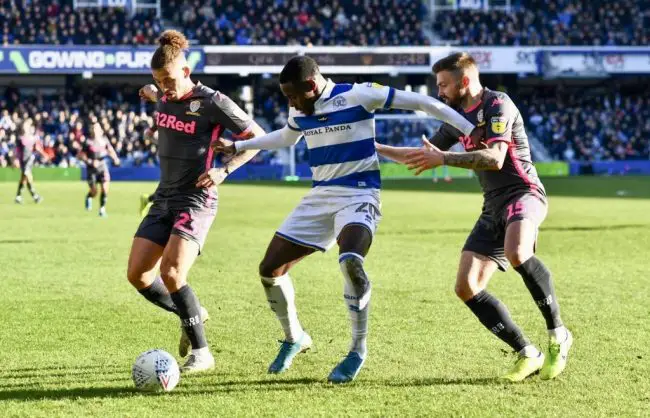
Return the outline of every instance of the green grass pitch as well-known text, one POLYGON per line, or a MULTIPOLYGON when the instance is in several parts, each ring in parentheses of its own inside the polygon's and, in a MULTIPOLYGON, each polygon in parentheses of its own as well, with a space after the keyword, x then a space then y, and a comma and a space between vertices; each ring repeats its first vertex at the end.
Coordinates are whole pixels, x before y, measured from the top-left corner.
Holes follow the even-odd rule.
MULTIPOLYGON (((15 184, 0 182, 0 416, 330 416, 353 415, 390 416, 649 416, 650 406, 650 178, 572 178, 546 181, 550 199, 550 213, 541 231, 537 254, 552 269, 565 322, 574 331, 575 342, 566 372, 555 381, 543 382, 536 376, 521 384, 503 384, 493 380, 515 360, 502 343, 485 330, 453 293, 459 251, 480 210, 481 198, 474 180, 434 185, 430 181, 387 183, 383 196, 383 221, 366 264, 374 284, 369 343, 369 358, 357 381, 347 387, 326 384, 328 373, 347 351, 349 329, 336 253, 315 254, 292 270, 301 320, 314 339, 315 351, 297 357, 291 370, 280 376, 267 376, 266 368, 277 352, 281 329, 267 306, 256 267, 275 229, 308 189, 299 185, 227 184, 220 189, 220 210, 204 250, 188 279, 213 317, 206 329, 218 365, 213 373, 183 378, 173 393, 148 395, 134 391, 129 372, 136 355, 150 348, 162 348, 175 355, 180 328, 177 319, 146 302, 125 280, 126 262, 132 236, 138 224, 137 207, 140 193, 154 191, 153 183, 113 183, 106 220, 83 210, 85 183, 38 183, 45 202, 35 206, 25 193, 25 205, 14 205, 15 184)), ((512 271, 496 274, 489 288, 509 306, 514 318, 538 345, 547 345, 544 323, 519 276, 512 271)))

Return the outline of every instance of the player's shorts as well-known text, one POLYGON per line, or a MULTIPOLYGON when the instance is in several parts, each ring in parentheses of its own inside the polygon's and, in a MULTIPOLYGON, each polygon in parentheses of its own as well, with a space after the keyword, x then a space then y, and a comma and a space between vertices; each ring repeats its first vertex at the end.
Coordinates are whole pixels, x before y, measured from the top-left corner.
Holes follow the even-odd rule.
POLYGON ((285 220, 276 233, 280 237, 292 242, 321 251, 326 251, 333 246, 344 227, 348 225, 359 225, 365 227, 374 236, 381 218, 380 192, 376 189, 360 189, 341 187, 315 187, 306 195, 295 209, 285 220))
POLYGON ((200 254, 217 211, 217 199, 216 192, 209 192, 205 190, 190 192, 176 192, 169 194, 157 191, 154 198, 153 203, 148 213, 141 222, 135 236, 146 239, 164 247, 172 234, 177 235, 187 240, 192 241, 198 244, 200 254))
POLYGON ((464 244, 463 251, 471 251, 486 256, 496 262, 500 270, 505 271, 509 265, 504 248, 506 228, 510 223, 526 219, 531 220, 538 229, 547 215, 548 207, 546 200, 534 193, 522 193, 511 198, 502 205, 498 205, 496 209, 489 209, 484 205, 482 213, 464 244))
POLYGON ((31 174, 32 170, 35 160, 34 155, 26 160, 20 160, 20 165, 21 173, 25 175, 31 174))
POLYGON ((104 183, 110 181, 110 173, 108 169, 104 169, 100 170, 92 167, 88 167, 87 170, 86 179, 89 186, 92 187, 98 183, 104 183))

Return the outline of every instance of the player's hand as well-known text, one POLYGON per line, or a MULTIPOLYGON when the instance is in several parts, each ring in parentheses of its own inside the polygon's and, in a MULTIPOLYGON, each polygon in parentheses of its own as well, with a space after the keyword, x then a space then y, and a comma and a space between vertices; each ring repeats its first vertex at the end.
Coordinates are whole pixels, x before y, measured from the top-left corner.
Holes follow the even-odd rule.
POLYGON ((209 188, 220 185, 226 178, 228 174, 223 166, 218 168, 212 168, 200 176, 196 184, 196 187, 203 188, 209 188))
POLYGON ((404 163, 407 165, 409 170, 415 170, 415 175, 419 175, 424 171, 444 164, 444 153, 439 149, 428 141, 428 140, 423 134, 422 138, 423 146, 416 150, 410 152, 406 154, 406 159, 404 163))
POLYGON ((484 143, 486 131, 484 127, 475 127, 471 133, 470 134, 470 138, 475 147, 480 149, 483 148, 487 148, 487 145, 484 143))
POLYGON ((113 160, 113 165, 117 167, 119 167, 121 164, 121 160, 117 159, 113 160))
POLYGON ((156 103, 155 102, 157 101, 157 96, 158 90, 156 86, 152 84, 148 84, 140 89, 139 91, 139 95, 141 99, 156 103))
POLYGON ((222 154, 226 157, 231 157, 235 155, 237 151, 235 146, 234 142, 227 140, 223 138, 218 138, 211 146, 212 150, 216 153, 222 154))

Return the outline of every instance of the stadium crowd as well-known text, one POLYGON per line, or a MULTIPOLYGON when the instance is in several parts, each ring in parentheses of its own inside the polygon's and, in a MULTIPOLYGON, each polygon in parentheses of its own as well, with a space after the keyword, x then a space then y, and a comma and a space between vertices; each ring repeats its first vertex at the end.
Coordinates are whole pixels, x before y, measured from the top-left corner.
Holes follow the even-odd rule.
POLYGON ((474 10, 444 11, 436 14, 432 29, 440 39, 467 46, 495 45, 576 45, 650 45, 650 0, 594 1, 558 0, 513 0, 511 12, 492 9, 488 11, 474 10))
MULTIPOLYGON (((429 40, 423 35, 422 24, 427 11, 420 0, 271 0, 247 0, 235 2, 222 0, 162 0, 163 19, 171 26, 181 28, 193 43, 216 45, 289 45, 293 44, 314 45, 426 45, 429 40)), ((157 36, 163 28, 163 20, 155 18, 155 11, 141 12, 131 17, 125 10, 114 8, 73 10, 72 0, 56 0, 45 3, 26 0, 0 0, 0 39, 3 45, 16 44, 58 44, 141 45, 154 44, 157 36)))
POLYGON ((621 95, 621 93, 591 94, 585 92, 578 94, 563 94, 522 96, 520 109, 526 110, 527 130, 544 143, 554 159, 572 161, 586 161, 644 159, 650 159, 650 93, 621 95))
MULTIPOLYGON (((124 166, 154 165, 158 164, 155 141, 145 138, 144 131, 152 125, 152 108, 140 101, 135 88, 125 86, 118 88, 111 86, 80 90, 70 89, 63 95, 36 94, 30 97, 23 97, 19 89, 10 86, 0 97, 0 167, 13 165, 16 145, 21 123, 26 117, 33 120, 49 160, 39 162, 63 167, 79 165, 77 154, 88 135, 91 122, 99 121, 107 137, 115 148, 124 166)), ((554 159, 569 161, 643 159, 650 159, 650 94, 606 94, 598 95, 582 94, 562 95, 539 92, 534 95, 517 95, 516 99, 525 117, 529 134, 539 139, 547 148, 554 159)), ((384 144, 417 146, 422 134, 431 135, 435 128, 430 122, 377 120, 377 138, 384 144)), ((286 101, 272 90, 262 91, 256 99, 255 118, 271 129, 277 129, 286 123, 286 101)), ((283 163, 287 157, 282 152, 263 152, 252 163, 283 163)), ((301 142, 296 149, 297 161, 302 162, 309 158, 306 146, 301 142)))
POLYGON ((151 112, 147 109, 147 105, 141 104, 135 89, 124 88, 120 89, 102 88, 82 91, 69 88, 64 95, 51 95, 38 93, 25 98, 17 88, 9 87, 0 98, 0 158, 0 167, 11 166, 14 162, 16 141, 20 133, 20 127, 24 120, 31 119, 36 127, 44 150, 50 160, 39 162, 64 167, 80 165, 77 156, 87 138, 91 124, 98 121, 101 125, 105 135, 113 145, 124 165, 150 165, 157 164, 156 145, 150 140, 144 138, 143 131, 152 124, 151 112))

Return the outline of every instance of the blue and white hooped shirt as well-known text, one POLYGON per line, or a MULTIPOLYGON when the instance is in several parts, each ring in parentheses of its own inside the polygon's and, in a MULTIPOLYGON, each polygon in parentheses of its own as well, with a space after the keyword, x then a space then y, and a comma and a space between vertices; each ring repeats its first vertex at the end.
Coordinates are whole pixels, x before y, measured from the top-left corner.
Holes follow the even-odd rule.
POLYGON ((326 186, 341 186, 345 187, 379 189, 381 185, 379 162, 375 147, 375 129, 374 110, 390 107, 395 93, 395 89, 374 83, 352 84, 336 84, 329 79, 320 97, 315 103, 315 111, 313 115, 307 116, 291 107, 287 123, 289 128, 302 133, 309 149, 309 162, 312 171, 313 187, 326 186))

